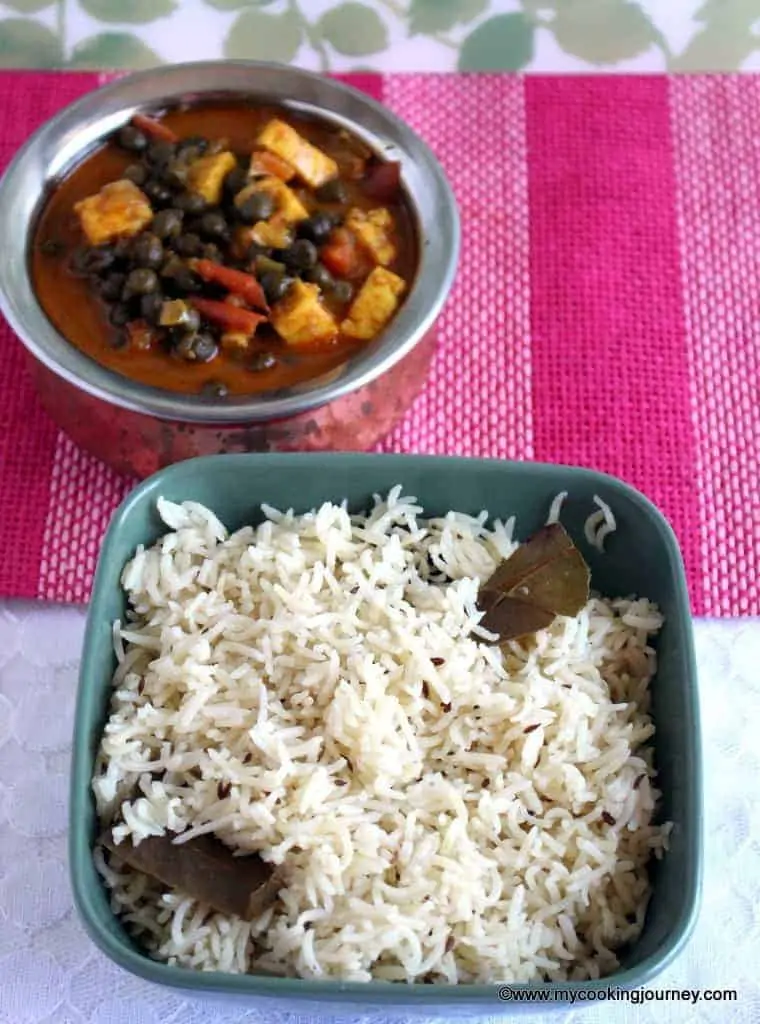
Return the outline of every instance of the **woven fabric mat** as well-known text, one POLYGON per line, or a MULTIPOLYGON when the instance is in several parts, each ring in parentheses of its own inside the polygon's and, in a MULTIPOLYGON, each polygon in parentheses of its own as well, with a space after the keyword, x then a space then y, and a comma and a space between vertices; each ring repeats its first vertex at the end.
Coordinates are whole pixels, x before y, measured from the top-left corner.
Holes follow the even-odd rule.
MULTIPOLYGON (((684 551, 695 615, 733 616, 760 615, 760 145, 760 77, 533 77, 416 74, 355 77, 354 83, 388 104, 429 142, 446 169, 458 197, 463 223, 463 249, 458 279, 441 321, 441 345, 426 387, 400 427, 381 446, 381 450, 532 459, 584 465, 616 474, 646 493, 670 519, 684 551)), ((0 595, 79 602, 87 599, 101 539, 111 513, 132 484, 77 450, 46 417, 26 376, 21 347, 4 324, 0 330, 0 511, 5 554, 0 564, 0 595)), ((99 83, 97 74, 0 73, 0 157, 3 167, 20 143, 53 112, 99 83)))

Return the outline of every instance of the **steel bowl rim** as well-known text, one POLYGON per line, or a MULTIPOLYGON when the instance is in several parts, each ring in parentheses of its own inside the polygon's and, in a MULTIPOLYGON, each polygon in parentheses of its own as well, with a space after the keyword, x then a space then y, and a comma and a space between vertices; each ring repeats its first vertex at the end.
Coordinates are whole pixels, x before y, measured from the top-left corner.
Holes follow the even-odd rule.
POLYGON ((6 238, 12 250, 0 266, 0 309, 28 352, 64 381, 117 409, 121 408, 160 419, 203 424, 248 424, 289 418, 321 406, 369 384, 406 356, 433 326, 450 291, 456 272, 460 242, 459 213, 451 187, 434 153, 409 126, 380 102, 344 83, 313 72, 268 62, 244 61, 198 61, 131 73, 85 94, 47 120, 19 149, 0 180, 0 237, 6 238), (265 87, 257 86, 256 77, 266 82, 276 75, 297 92, 329 94, 338 107, 359 107, 371 123, 383 125, 385 137, 355 118, 296 95, 279 99, 312 110, 319 116, 345 126, 378 148, 395 149, 404 164, 404 185, 418 224, 419 260, 416 275, 404 305, 381 337, 321 382, 286 390, 239 397, 220 402, 144 385, 105 368, 75 347, 49 321, 34 293, 28 268, 28 247, 42 189, 59 177, 42 157, 69 130, 69 149, 79 160, 90 147, 137 109, 174 101, 186 94, 241 93, 268 95, 265 87), (111 124, 78 145, 88 115, 96 120, 99 110, 104 111, 95 125, 110 118, 111 124), (434 212, 434 231, 422 231, 419 203, 429 202, 434 212), (248 89, 223 84, 223 74, 252 76, 248 89), (32 197, 25 195, 25 180, 34 175, 38 184, 32 197), (424 196, 410 188, 409 175, 425 185, 424 196), (148 86, 149 92, 139 103, 128 98, 148 86), (25 211, 19 212, 20 199, 25 199, 25 211))

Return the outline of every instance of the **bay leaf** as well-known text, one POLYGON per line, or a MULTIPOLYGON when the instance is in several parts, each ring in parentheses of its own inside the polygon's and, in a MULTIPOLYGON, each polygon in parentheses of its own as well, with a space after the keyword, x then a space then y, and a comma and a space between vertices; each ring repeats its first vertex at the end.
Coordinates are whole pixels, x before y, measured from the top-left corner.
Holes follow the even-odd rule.
POLYGON ((480 588, 477 605, 484 613, 480 626, 498 635, 500 642, 531 634, 550 625, 557 615, 574 616, 583 608, 589 597, 590 573, 584 559, 561 524, 555 523, 544 527, 517 548, 511 556, 500 563, 492 575, 480 588))
POLYGON ((170 887, 178 889, 224 914, 252 920, 274 901, 284 881, 280 872, 254 854, 236 857, 231 849, 213 835, 202 835, 180 844, 175 843, 172 835, 146 837, 136 846, 129 839, 116 844, 110 830, 100 837, 100 843, 125 863, 170 887))

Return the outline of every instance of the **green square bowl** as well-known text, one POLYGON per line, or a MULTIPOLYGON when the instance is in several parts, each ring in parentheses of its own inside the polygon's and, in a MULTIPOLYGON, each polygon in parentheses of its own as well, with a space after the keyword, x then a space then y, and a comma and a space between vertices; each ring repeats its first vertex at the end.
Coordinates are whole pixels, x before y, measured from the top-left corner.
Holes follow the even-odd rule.
POLYGON ((274 1000, 295 1009, 306 1002, 323 1013, 381 1006, 390 1014, 486 1014, 520 1010, 522 1000, 547 998, 552 1006, 601 996, 590 990, 644 985, 675 958, 689 937, 698 909, 702 856, 701 766, 697 685, 689 604, 682 560, 673 532, 660 512, 638 492, 614 478, 587 470, 542 464, 440 457, 300 453, 216 456, 184 462, 159 472, 134 490, 115 515, 103 545, 89 609, 77 700, 71 785, 69 851, 74 898, 90 937, 114 962, 148 980, 198 993, 222 993, 250 1000, 274 1000), (653 866, 653 893, 642 935, 625 956, 620 971, 602 981, 516 986, 499 998, 499 985, 432 986, 377 982, 362 984, 197 972, 152 961, 136 947, 112 912, 91 855, 97 822, 90 787, 94 758, 107 711, 113 662, 111 623, 124 614, 125 600, 119 582, 121 569, 139 544, 151 545, 164 531, 155 510, 159 495, 175 501, 191 499, 209 505, 231 530, 261 519, 260 503, 305 511, 325 501, 348 499, 352 512, 368 509, 374 493, 385 492, 397 483, 420 500, 427 513, 440 514, 452 509, 474 514, 486 508, 493 517, 517 516, 517 535, 523 538, 543 524, 554 495, 568 491, 561 518, 590 565, 593 587, 611 597, 634 592, 658 602, 666 618, 658 643, 659 670, 652 684, 656 764, 663 793, 662 817, 674 822, 669 853, 653 866), (602 555, 585 543, 583 527, 595 494, 611 505, 618 523, 602 555))

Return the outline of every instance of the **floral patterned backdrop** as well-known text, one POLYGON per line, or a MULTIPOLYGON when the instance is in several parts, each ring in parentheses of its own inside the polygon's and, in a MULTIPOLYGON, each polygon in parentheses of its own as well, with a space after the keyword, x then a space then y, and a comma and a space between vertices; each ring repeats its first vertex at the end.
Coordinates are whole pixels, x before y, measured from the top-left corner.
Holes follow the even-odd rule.
POLYGON ((0 5, 0 67, 145 67, 165 62, 206 58, 255 58, 292 62, 315 69, 584 71, 591 70, 644 71, 704 71, 760 68, 760 0, 4 0, 0 5))

